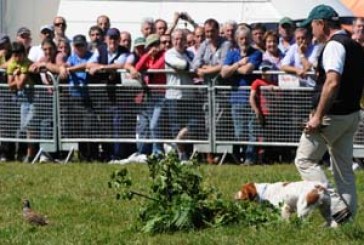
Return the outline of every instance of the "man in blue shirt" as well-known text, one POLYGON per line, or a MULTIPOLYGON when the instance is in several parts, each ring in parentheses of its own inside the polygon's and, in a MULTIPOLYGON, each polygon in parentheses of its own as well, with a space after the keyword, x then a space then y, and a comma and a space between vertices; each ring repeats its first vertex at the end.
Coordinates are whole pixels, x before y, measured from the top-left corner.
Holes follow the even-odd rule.
MULTIPOLYGON (((92 138, 95 132, 96 126, 96 116, 93 110, 92 104, 87 85, 89 84, 90 75, 85 71, 87 63, 95 62, 95 57, 92 52, 88 51, 86 37, 83 35, 76 35, 73 39, 73 49, 74 51, 68 59, 66 64, 69 77, 68 84, 69 82, 69 96, 65 98, 61 98, 61 103, 67 103, 66 133, 68 138, 92 138)), ((96 143, 79 143, 80 158, 87 161, 96 160, 98 156, 98 147, 96 143)))
MULTIPOLYGON (((235 36, 238 47, 239 48, 230 50, 228 52, 221 71, 222 78, 229 78, 235 87, 246 86, 250 86, 251 84, 257 77, 257 76, 250 73, 259 66, 262 60, 262 53, 251 46, 251 34, 250 29, 244 26, 240 26, 237 30, 235 36)), ((234 89, 231 93, 230 97, 231 109, 231 113, 234 129, 234 136, 236 141, 255 141, 255 138, 253 134, 253 126, 252 113, 249 104, 249 90, 244 90, 234 89)), ((245 164, 251 164, 257 161, 254 147, 250 145, 245 150, 245 164)), ((239 153, 240 151, 240 147, 235 146, 233 150, 236 158, 240 159, 239 153)))

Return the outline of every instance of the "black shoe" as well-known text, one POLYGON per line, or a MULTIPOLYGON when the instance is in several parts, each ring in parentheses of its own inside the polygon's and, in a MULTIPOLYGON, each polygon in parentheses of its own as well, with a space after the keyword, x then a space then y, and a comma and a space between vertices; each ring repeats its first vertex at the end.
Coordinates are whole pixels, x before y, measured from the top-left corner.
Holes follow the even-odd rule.
POLYGON ((352 214, 349 209, 345 208, 346 209, 341 210, 333 215, 332 216, 336 223, 340 225, 344 224, 351 220, 352 214))

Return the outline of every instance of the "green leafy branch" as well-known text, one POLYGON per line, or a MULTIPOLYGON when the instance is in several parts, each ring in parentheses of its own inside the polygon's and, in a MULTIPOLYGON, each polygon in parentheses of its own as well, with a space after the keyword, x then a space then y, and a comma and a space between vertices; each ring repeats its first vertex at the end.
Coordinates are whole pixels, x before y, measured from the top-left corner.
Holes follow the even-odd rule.
POLYGON ((128 174, 127 168, 123 168, 113 173, 109 182, 109 187, 120 190, 116 196, 117 199, 130 200, 136 196, 146 199, 146 203, 145 208, 142 208, 139 214, 140 221, 144 224, 142 231, 151 233, 170 232, 181 230, 189 230, 220 226, 233 223, 239 223, 247 225, 258 225, 279 220, 279 211, 269 204, 265 203, 259 204, 247 202, 239 202, 231 200, 223 200, 221 194, 216 188, 208 186, 203 183, 203 179, 197 161, 193 160, 189 165, 184 165, 180 163, 176 154, 170 154, 163 158, 152 157, 148 159, 149 174, 152 180, 149 193, 143 193, 139 191, 132 190, 132 181, 128 174))

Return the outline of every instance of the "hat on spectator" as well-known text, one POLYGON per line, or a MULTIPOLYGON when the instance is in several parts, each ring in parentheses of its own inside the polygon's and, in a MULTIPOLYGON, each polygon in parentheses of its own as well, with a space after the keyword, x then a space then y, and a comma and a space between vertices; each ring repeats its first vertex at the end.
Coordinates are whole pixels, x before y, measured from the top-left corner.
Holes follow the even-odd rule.
POLYGON ((0 34, 0 45, 2 45, 8 42, 10 42, 10 39, 8 35, 1 33, 0 34))
POLYGON ((111 37, 112 38, 120 38, 120 31, 116 28, 111 28, 107 30, 106 35, 107 36, 111 37))
POLYGON ((17 36, 19 36, 25 34, 30 35, 31 33, 30 29, 29 29, 26 27, 22 27, 20 28, 19 28, 17 32, 17 36))
POLYGON ((147 36, 145 44, 145 48, 147 48, 153 44, 154 44, 160 41, 160 38, 158 34, 151 34, 147 36))
POLYGON ((76 35, 73 37, 73 41, 72 41, 75 46, 79 45, 83 45, 86 46, 87 44, 86 37, 84 35, 78 34, 80 35, 76 35))
POLYGON ((300 27, 306 27, 314 20, 321 19, 326 20, 339 21, 339 16, 337 12, 331 7, 327 5, 322 4, 313 8, 309 14, 308 18, 299 24, 300 27))
POLYGON ((145 46, 146 42, 145 38, 143 37, 139 37, 135 39, 133 45, 134 43, 134 47, 141 46, 145 46))
POLYGON ((283 26, 284 25, 295 26, 295 24, 293 20, 291 18, 287 17, 283 17, 281 20, 280 18, 279 25, 283 26))
POLYGON ((259 68, 262 72, 263 71, 272 70, 274 67, 274 65, 269 61, 266 60, 262 61, 262 62, 259 68))
POLYGON ((47 31, 53 32, 54 30, 54 29, 53 25, 49 24, 48 25, 44 25, 42 27, 41 25, 40 32, 47 31))

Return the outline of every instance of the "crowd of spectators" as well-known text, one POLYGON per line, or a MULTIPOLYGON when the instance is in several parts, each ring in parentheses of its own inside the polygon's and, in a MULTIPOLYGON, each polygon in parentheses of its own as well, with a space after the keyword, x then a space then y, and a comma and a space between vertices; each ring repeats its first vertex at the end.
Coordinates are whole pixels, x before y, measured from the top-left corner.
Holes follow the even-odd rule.
MULTIPOLYGON (((302 86, 315 86, 314 77, 308 74, 314 70, 321 48, 313 39, 310 29, 298 27, 292 19, 285 17, 280 20, 277 29, 267 29, 263 23, 248 24, 229 21, 221 24, 211 17, 199 26, 187 13, 176 13, 169 27, 167 20, 146 18, 141 21, 140 36, 134 37, 126 30, 120 30, 113 25, 109 17, 105 15, 98 16, 95 24, 89 28, 88 37, 78 34, 71 38, 67 36, 67 19, 59 15, 55 17, 52 24, 46 24, 39 29, 40 45, 32 45, 32 32, 26 27, 19 28, 13 42, 7 34, 0 34, 0 67, 6 70, 8 88, 24 98, 21 107, 21 126, 27 133, 28 139, 32 137, 32 120, 35 112, 32 95, 32 82, 28 78, 28 73, 38 73, 47 70, 58 75, 70 85, 69 94, 74 105, 82 103, 84 112, 77 120, 84 120, 84 124, 76 124, 72 127, 88 125, 96 115, 92 112, 92 104, 87 102, 88 93, 87 86, 92 78, 102 83, 115 84, 119 82, 120 77, 103 74, 125 68, 129 73, 124 75, 130 78, 142 80, 144 85, 188 85, 201 84, 217 76, 228 81, 230 86, 252 86, 251 92, 235 90, 229 94, 230 113, 235 141, 256 141, 253 127, 264 127, 267 112, 261 102, 263 98, 259 93, 259 86, 279 86, 277 76, 261 75, 252 74, 252 70, 280 70, 298 77, 302 86), (149 69, 167 69, 175 69, 177 73, 167 74, 159 73, 142 76, 142 72, 149 69), (177 28, 178 22, 184 20, 193 30, 177 28)), ((136 152, 125 158, 131 152, 126 150, 125 144, 115 143, 111 144, 81 143, 79 149, 83 160, 104 160, 113 163, 144 162, 148 154, 163 155, 165 150, 162 143, 157 140, 161 138, 161 126, 164 114, 168 118, 170 135, 177 140, 198 136, 196 125, 205 123, 198 112, 190 111, 188 118, 182 117, 181 105, 191 108, 204 104, 194 92, 174 88, 153 90, 141 110, 137 111, 131 120, 135 120, 136 135, 140 138, 156 139, 153 144, 141 143, 136 144, 136 152), (104 155, 100 158, 100 145, 104 155)), ((115 130, 125 123, 122 111, 131 106, 130 101, 116 104, 110 96, 110 107, 107 112, 112 119, 109 127, 115 130)), ((234 145, 234 161, 252 164, 260 161, 255 146, 234 145)), ((358 18, 353 21, 353 30, 352 37, 364 46, 364 19, 358 18)), ((182 160, 187 160, 191 153, 191 148, 184 144, 170 144, 178 153, 182 160)), ((34 144, 29 144, 23 159, 29 162, 35 155, 34 144)), ((50 85, 52 81, 43 74, 40 79, 43 84, 50 85)), ((208 153, 207 160, 212 164, 215 158, 208 153)), ((79 107, 75 108, 71 106, 69 110, 79 114, 79 107)), ((2 152, 2 161, 8 155, 2 152)), ((86 130, 83 126, 79 131, 86 130)))

